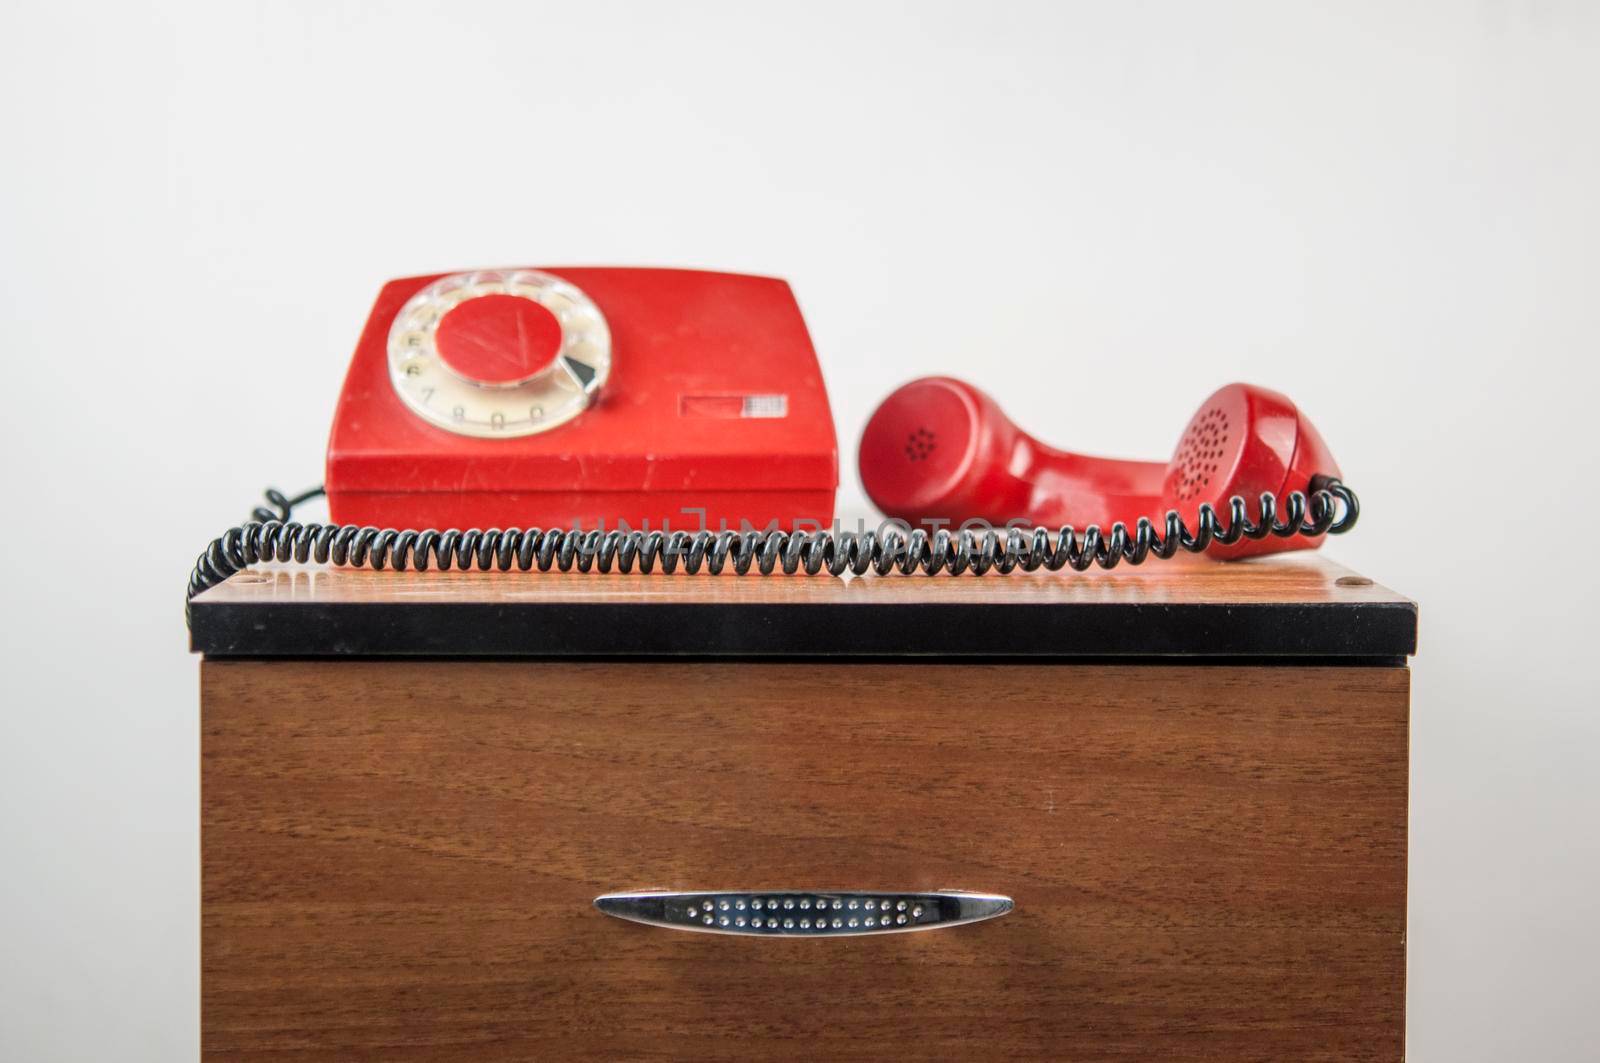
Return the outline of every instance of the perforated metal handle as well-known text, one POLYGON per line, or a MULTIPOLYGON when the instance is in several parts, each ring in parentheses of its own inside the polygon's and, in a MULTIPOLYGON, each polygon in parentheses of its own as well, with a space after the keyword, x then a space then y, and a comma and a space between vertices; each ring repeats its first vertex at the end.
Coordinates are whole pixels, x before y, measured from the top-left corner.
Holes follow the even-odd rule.
POLYGON ((769 890, 765 891, 650 891, 610 893, 595 898, 594 907, 609 916, 663 928, 698 932, 763 936, 827 937, 907 932, 952 927, 1002 916, 1014 909, 1013 900, 1001 895, 960 891, 915 892, 887 891, 769 890))

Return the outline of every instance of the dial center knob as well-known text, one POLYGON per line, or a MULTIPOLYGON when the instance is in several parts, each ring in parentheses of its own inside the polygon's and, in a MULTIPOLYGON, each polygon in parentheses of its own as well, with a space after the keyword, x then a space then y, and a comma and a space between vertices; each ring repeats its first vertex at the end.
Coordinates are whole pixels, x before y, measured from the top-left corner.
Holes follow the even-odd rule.
POLYGON ((520 384, 552 365, 562 346, 562 326, 551 310, 531 299, 509 294, 489 294, 464 300, 440 318, 434 340, 440 357, 453 372, 480 384, 502 387, 520 384))

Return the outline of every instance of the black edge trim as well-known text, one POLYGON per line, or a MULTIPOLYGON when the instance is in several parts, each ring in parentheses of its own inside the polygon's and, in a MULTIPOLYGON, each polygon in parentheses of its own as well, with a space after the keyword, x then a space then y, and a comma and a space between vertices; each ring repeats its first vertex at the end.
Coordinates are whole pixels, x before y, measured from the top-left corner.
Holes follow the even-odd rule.
POLYGON ((1416 607, 1410 603, 1171 604, 1115 603, 989 605, 953 603, 888 604, 700 603, 408 603, 390 606, 367 603, 196 603, 192 610, 191 649, 216 657, 331 657, 682 658, 928 657, 1057 659, 1150 657, 1403 658, 1416 652, 1416 607))

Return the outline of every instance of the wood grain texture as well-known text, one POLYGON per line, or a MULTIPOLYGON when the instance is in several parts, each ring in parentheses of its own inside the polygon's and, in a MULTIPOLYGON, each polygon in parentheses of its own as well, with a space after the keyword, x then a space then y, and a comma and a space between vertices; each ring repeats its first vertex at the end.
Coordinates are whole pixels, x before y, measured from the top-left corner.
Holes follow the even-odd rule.
POLYGON ((206 661, 203 666, 203 1046, 207 1058, 238 1060, 785 1059, 1394 1060, 1403 1054, 1408 674, 1405 669, 1035 665, 206 661), (606 918, 590 906, 595 894, 620 888, 985 889, 1013 896, 1017 911, 993 922, 919 934, 832 940, 758 940, 669 932, 606 918))

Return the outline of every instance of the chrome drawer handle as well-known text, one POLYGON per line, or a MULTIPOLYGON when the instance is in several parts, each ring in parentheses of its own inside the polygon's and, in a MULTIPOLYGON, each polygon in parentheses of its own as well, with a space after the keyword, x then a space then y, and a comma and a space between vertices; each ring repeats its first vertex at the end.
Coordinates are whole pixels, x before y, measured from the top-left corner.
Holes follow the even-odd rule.
POLYGON ((594 906, 609 916, 664 928, 712 933, 772 936, 828 937, 920 931, 968 924, 1005 915, 1015 907, 1011 899, 1002 895, 955 891, 909 893, 893 891, 647 891, 610 893, 595 898, 594 906))

